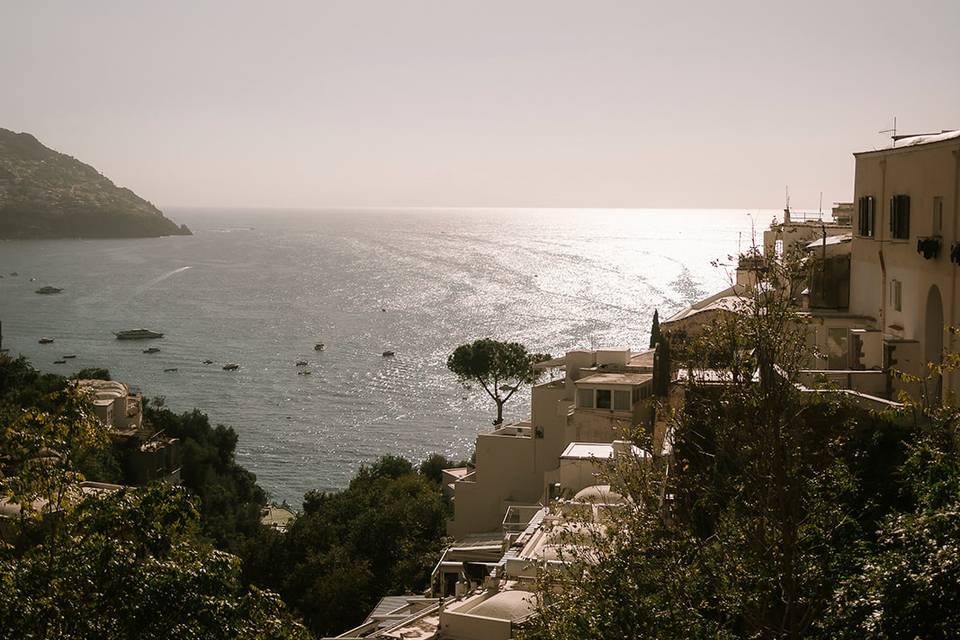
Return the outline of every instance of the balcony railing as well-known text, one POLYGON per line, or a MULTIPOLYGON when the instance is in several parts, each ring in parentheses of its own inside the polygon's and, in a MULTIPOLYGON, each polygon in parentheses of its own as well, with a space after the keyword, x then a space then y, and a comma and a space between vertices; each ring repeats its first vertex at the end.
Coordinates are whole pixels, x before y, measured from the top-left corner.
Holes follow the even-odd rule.
MULTIPOLYGON (((940 253, 942 245, 942 239, 938 236, 931 236, 929 237, 919 237, 917 243, 917 252, 923 256, 926 260, 936 259, 940 253)), ((953 259, 953 255, 951 252, 951 259, 953 259)))

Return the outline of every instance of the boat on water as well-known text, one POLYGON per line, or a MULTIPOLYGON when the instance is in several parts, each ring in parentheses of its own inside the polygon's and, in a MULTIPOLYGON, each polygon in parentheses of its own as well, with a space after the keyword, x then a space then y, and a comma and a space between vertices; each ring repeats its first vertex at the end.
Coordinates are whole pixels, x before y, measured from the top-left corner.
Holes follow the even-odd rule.
POLYGON ((60 359, 62 360, 56 360, 55 359, 54 364, 65 364, 66 362, 67 361, 60 359))
POLYGON ((151 354, 156 353, 161 351, 158 347, 149 347, 151 348, 144 349, 142 352, 146 354, 151 354))
POLYGON ((298 372, 298 375, 310 375, 313 373, 309 370, 303 370, 298 372))
POLYGON ((382 357, 386 358, 395 356, 395 352, 391 350, 387 350, 382 353, 382 357))
POLYGON ((61 293, 64 289, 50 286, 44 286, 34 292, 40 294, 54 294, 61 293))
POLYGON ((299 367, 308 365, 308 362, 305 360, 298 360, 295 366, 299 367))
POLYGON ((54 338, 45 337, 41 337, 38 341, 39 344, 49 344, 54 342, 54 338))
POLYGON ((166 368, 165 367, 164 372, 177 372, 178 370, 178 368, 166 368))
POLYGON ((209 359, 206 359, 201 362, 206 365, 213 364, 213 361, 209 359))
POLYGON ((320 351, 324 350, 325 346, 323 342, 319 342, 315 344, 314 349, 316 351, 320 351))
POLYGON ((113 333, 120 340, 139 339, 149 339, 162 338, 165 334, 142 328, 138 329, 128 330, 113 333))
POLYGON ((222 366, 223 370, 235 370, 239 369, 240 365, 236 363, 228 363, 222 366))

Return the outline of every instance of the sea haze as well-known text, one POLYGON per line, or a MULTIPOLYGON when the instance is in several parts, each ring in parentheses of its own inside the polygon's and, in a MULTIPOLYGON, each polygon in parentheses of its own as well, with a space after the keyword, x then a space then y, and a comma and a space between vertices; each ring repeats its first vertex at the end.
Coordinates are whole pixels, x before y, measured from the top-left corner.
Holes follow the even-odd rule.
MULTIPOLYGON (((343 488, 360 464, 389 453, 420 459, 435 451, 457 459, 469 457, 476 434, 490 428, 494 408, 480 389, 463 389, 445 367, 446 357, 457 345, 481 337, 520 341, 537 351, 560 354, 569 349, 605 346, 645 347, 654 308, 664 316, 729 283, 730 270, 710 264, 750 247, 752 225, 761 230, 775 212, 650 210, 414 210, 321 212, 169 210, 167 215, 195 230, 195 236, 126 240, 0 241, 0 313, 4 347, 27 356, 38 369, 68 374, 82 367, 105 366, 118 379, 139 387, 149 397, 164 396, 169 407, 179 411, 200 407, 215 422, 233 426, 239 432, 238 457, 275 499, 299 504, 305 490, 343 488), (118 341, 110 332, 141 327, 166 333, 156 341, 118 341), (44 284, 65 289, 55 296, 33 293, 44 284), (58 366, 54 361, 74 352, 78 357, 58 366), (222 371, 225 362, 240 363, 238 371, 222 371), (56 338, 53 344, 39 345, 42 335, 56 338), (142 354, 149 345, 161 348, 158 354, 142 354), (315 353, 313 344, 323 341, 326 350, 315 353)), ((526 417, 529 391, 507 404, 507 420, 526 417)))

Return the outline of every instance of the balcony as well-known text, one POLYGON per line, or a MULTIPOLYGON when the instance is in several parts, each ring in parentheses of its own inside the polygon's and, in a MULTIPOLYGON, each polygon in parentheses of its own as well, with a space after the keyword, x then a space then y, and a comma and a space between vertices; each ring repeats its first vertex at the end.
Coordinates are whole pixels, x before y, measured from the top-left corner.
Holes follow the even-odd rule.
POLYGON ((530 438, 533 433, 532 425, 527 421, 524 421, 510 425, 506 425, 498 428, 488 435, 509 437, 530 438))
MULTIPOLYGON (((928 237, 919 237, 917 243, 917 252, 924 257, 924 259, 930 260, 939 257, 942 245, 942 238, 939 236, 930 236, 928 237)), ((951 259, 953 259, 953 252, 951 252, 951 259)))

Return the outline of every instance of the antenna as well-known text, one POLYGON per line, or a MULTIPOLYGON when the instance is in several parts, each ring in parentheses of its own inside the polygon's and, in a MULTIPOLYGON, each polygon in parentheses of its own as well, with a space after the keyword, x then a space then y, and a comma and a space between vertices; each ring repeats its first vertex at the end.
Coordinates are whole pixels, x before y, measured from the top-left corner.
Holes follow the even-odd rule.
POLYGON ((897 119, 894 115, 893 122, 893 128, 879 131, 877 132, 881 134, 888 133, 894 134, 891 137, 893 141, 893 145, 895 146, 897 138, 897 119))
POLYGON ((821 220, 822 220, 822 194, 823 196, 822 190, 820 193, 818 214, 821 220))

